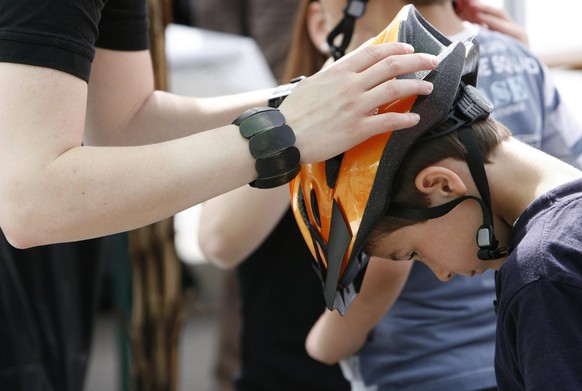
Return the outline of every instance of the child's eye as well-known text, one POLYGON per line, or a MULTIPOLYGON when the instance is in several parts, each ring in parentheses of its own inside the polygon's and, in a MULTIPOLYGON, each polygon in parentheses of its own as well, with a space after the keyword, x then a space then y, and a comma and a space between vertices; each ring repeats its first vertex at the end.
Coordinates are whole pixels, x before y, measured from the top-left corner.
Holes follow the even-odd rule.
POLYGON ((384 258, 398 261, 407 261, 416 260, 413 258, 418 257, 418 253, 414 250, 407 254, 403 251, 399 254, 392 254, 384 258))

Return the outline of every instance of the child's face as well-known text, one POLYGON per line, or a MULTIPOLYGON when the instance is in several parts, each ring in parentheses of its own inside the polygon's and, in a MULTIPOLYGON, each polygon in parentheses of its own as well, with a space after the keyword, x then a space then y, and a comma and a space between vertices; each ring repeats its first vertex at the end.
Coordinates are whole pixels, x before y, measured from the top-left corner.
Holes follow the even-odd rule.
POLYGON ((427 265, 441 281, 448 281, 456 274, 466 276, 471 276, 482 273, 488 269, 499 269, 504 259, 489 261, 481 261, 477 256, 476 234, 482 222, 482 215, 481 210, 477 203, 470 200, 466 200, 444 216, 406 227, 400 229, 381 238, 374 250, 372 255, 394 260, 419 260, 427 265))

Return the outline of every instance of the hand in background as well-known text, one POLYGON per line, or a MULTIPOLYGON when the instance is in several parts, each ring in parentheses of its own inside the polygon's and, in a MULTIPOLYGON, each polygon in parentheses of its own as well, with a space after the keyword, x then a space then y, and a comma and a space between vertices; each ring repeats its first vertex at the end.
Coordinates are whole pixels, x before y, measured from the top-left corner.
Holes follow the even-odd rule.
POLYGON ((528 35, 525 29, 511 18, 503 9, 484 4, 479 0, 456 0, 455 10, 461 19, 478 24, 491 30, 499 32, 510 36, 518 40, 528 47, 529 43, 528 35))

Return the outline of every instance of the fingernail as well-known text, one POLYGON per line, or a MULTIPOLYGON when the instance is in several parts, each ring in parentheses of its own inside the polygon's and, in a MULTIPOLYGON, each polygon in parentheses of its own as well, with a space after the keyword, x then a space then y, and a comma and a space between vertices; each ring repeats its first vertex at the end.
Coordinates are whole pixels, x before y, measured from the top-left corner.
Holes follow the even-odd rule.
POLYGON ((432 56, 431 61, 432 64, 436 66, 437 65, 438 65, 440 61, 439 61, 438 57, 434 56, 432 56))
POLYGON ((419 122, 420 120, 420 115, 416 113, 409 113, 411 118, 414 122, 415 124, 419 122))

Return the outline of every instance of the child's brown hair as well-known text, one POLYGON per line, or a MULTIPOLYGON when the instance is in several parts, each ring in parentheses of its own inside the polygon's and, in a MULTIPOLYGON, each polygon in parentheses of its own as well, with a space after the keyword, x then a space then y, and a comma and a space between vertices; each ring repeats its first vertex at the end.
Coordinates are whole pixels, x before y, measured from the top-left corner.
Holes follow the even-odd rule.
MULTIPOLYGON (((416 188, 415 181, 416 177, 423 169, 444 159, 449 158, 465 161, 467 152, 463 144, 459 139, 457 130, 446 135, 425 141, 421 140, 413 146, 404 160, 395 177, 392 185, 391 204, 396 204, 411 208, 426 208, 430 207, 428 197, 416 188)), ((490 163, 489 156, 496 147, 511 136, 510 130, 498 121, 490 118, 473 123, 470 126, 475 134, 483 162, 490 163)), ((395 231, 401 228, 420 222, 419 220, 410 220, 386 215, 379 221, 369 235, 365 248, 366 253, 373 254, 373 250, 379 238, 384 235, 395 231)))

